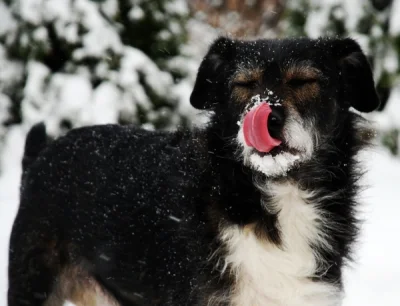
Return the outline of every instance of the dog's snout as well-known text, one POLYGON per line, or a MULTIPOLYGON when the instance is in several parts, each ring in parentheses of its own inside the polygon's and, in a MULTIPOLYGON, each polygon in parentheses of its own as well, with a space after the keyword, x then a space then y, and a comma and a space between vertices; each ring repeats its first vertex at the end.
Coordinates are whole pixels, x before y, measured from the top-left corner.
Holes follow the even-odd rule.
POLYGON ((283 128, 284 122, 284 111, 282 107, 272 107, 272 111, 268 118, 267 125, 268 130, 270 135, 274 138, 279 139, 283 128))

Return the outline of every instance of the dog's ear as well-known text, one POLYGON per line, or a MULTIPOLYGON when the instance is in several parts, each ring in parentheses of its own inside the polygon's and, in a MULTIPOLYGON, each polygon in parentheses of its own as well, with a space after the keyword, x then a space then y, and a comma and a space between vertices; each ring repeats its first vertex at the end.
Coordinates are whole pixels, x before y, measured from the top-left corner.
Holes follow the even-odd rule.
POLYGON ((234 41, 225 37, 220 37, 211 45, 207 54, 204 58, 199 68, 195 84, 190 99, 191 105, 198 109, 210 109, 218 100, 218 86, 227 81, 227 68, 229 61, 234 57, 234 41))
POLYGON ((363 112, 370 112, 376 109, 380 103, 376 90, 371 67, 359 44, 350 38, 343 39, 335 40, 333 47, 333 53, 338 62, 342 77, 344 89, 344 98, 353 107, 357 110, 363 112))

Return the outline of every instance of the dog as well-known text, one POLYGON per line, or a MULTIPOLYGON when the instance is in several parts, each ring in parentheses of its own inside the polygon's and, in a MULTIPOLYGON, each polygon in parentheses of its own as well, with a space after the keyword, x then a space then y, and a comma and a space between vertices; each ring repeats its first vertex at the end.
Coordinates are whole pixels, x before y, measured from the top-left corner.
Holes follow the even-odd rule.
POLYGON ((211 115, 207 126, 190 130, 182 128, 172 132, 142 130, 133 126, 106 125, 78 128, 48 143, 44 124, 35 125, 27 135, 19 210, 14 223, 10 240, 8 305, 74 305, 251 306, 323 306, 340 305, 343 297, 342 268, 350 259, 359 224, 356 212, 360 177, 363 171, 356 158, 358 152, 370 143, 370 131, 360 112, 370 112, 380 106, 369 62, 357 42, 349 38, 300 38, 269 40, 237 40, 221 36, 212 43, 200 66, 190 99, 192 106, 211 115))

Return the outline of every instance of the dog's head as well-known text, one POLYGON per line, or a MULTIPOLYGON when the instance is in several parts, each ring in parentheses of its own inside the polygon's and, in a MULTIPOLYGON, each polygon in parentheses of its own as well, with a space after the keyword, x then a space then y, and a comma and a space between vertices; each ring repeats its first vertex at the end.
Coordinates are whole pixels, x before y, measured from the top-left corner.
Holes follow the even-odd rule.
POLYGON ((353 39, 297 39, 242 41, 220 38, 212 44, 199 69, 197 79, 191 97, 191 104, 198 109, 209 109, 215 112, 214 120, 221 128, 222 138, 234 138, 245 164, 269 176, 279 176, 297 165, 312 158, 320 143, 333 137, 341 117, 347 115, 350 107, 362 112, 370 112, 377 108, 379 103, 370 66, 359 45, 353 39))

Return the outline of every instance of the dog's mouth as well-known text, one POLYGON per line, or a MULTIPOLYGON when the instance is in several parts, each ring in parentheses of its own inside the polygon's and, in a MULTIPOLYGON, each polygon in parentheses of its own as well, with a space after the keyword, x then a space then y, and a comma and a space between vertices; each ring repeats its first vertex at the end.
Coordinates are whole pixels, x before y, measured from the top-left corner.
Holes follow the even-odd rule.
POLYGON ((258 105, 257 105, 245 113, 243 120, 243 127, 244 139, 247 145, 254 148, 258 151, 268 153, 273 149, 281 144, 282 142, 277 136, 278 133, 274 133, 278 125, 283 125, 283 120, 278 119, 278 116, 274 114, 270 106, 267 102, 264 102, 258 105), (278 121, 282 121, 279 124, 278 121))
POLYGON ((245 111, 239 124, 240 128, 238 140, 243 149, 244 162, 253 168, 264 173, 268 176, 275 176, 285 174, 297 166, 309 156, 309 152, 302 142, 310 143, 307 133, 302 129, 301 124, 292 118, 291 120, 286 120, 282 105, 276 103, 272 103, 256 96, 257 100, 250 104, 245 111))
POLYGON ((283 107, 279 104, 277 105, 270 102, 266 98, 261 99, 259 95, 253 97, 252 102, 245 111, 241 121, 241 123, 245 144, 260 153, 267 153, 276 154, 285 149, 288 149, 283 140, 283 133, 282 133, 284 122, 284 116, 283 107))
POLYGON ((254 149, 252 151, 253 154, 257 154, 262 157, 270 155, 270 156, 275 157, 281 154, 285 153, 290 154, 295 156, 297 155, 301 155, 302 153, 303 152, 297 149, 293 148, 292 148, 285 144, 286 143, 282 143, 278 146, 273 148, 271 151, 267 152, 261 152, 254 149))

